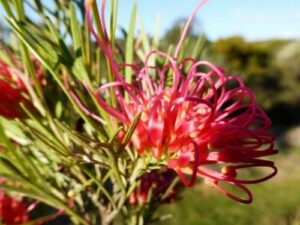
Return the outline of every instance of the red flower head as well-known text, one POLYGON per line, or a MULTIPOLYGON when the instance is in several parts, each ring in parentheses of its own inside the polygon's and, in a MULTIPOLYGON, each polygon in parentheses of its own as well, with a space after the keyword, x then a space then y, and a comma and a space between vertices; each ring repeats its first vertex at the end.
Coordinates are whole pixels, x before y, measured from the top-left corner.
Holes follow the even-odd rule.
POLYGON ((170 203, 176 201, 178 198, 178 194, 182 188, 182 184, 175 184, 172 188, 171 186, 173 183, 176 176, 176 173, 172 170, 166 168, 159 171, 152 171, 142 176, 138 186, 131 195, 129 200, 130 204, 135 205, 139 204, 144 205, 148 203, 150 199, 157 203, 157 202, 166 203, 170 203))
POLYGON ((270 132, 271 122, 261 108, 257 106, 253 94, 237 76, 227 75, 225 71, 206 61, 197 61, 191 58, 186 58, 179 62, 177 58, 188 29, 193 18, 205 1, 202 1, 192 14, 187 23, 173 57, 161 51, 153 51, 148 54, 143 66, 139 68, 131 64, 136 76, 132 83, 126 83, 113 57, 112 49, 106 32, 104 17, 105 0, 102 3, 101 19, 103 30, 103 36, 101 40, 92 27, 89 9, 87 8, 87 19, 92 33, 110 62, 113 73, 117 81, 103 85, 98 90, 96 96, 100 105, 113 117, 128 127, 132 122, 136 114, 142 112, 141 118, 132 137, 131 142, 140 155, 151 153, 156 160, 166 160, 169 168, 174 169, 186 186, 192 186, 198 176, 210 181, 217 189, 233 199, 243 203, 250 203, 252 199, 252 194, 245 185, 264 181, 274 176, 277 170, 273 162, 261 158, 278 152, 274 149, 274 135, 270 132), (268 168, 272 170, 269 175, 261 178, 249 180, 240 177, 240 171, 260 167, 268 168), (117 109, 106 103, 103 93, 113 86, 118 103, 117 109), (239 188, 247 194, 247 198, 241 198, 221 187, 222 182, 239 188), (162 67, 154 67, 149 65, 153 56, 164 58, 167 63, 162 67), (166 82, 169 73, 173 77, 171 85, 166 82), (192 175, 189 181, 186 175, 192 175))
POLYGON ((15 225, 22 224, 28 222, 29 222, 28 210, 28 206, 26 204, 21 201, 15 199, 6 195, 5 195, 3 191, 0 191, 0 218, 1 224, 10 225, 15 225))

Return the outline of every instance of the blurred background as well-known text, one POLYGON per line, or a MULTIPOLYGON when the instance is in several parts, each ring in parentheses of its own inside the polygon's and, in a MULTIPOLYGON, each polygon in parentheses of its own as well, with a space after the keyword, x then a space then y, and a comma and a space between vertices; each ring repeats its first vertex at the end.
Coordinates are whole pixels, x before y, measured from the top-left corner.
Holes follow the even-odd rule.
MULTIPOLYGON (((226 1, 216 0, 209 2, 200 10, 189 34, 189 39, 185 55, 192 55, 197 40, 201 39, 201 50, 197 54, 197 59, 208 60, 219 66, 224 67, 228 73, 241 76, 248 87, 252 89, 259 105, 263 107, 273 122, 273 130, 277 136, 277 147, 280 153, 272 158, 276 163, 279 171, 276 177, 267 182, 251 186, 254 196, 254 202, 250 205, 241 205, 226 198, 212 188, 200 182, 194 188, 184 191, 181 202, 165 206, 163 212, 172 216, 160 224, 167 225, 248 225, 256 224, 265 225, 300 225, 300 98, 300 0, 281 1, 277 0, 253 1, 230 0, 226 1)), ((152 1, 138 2, 139 11, 145 28, 149 33, 153 35, 155 17, 160 25, 161 35, 160 46, 166 50, 169 44, 176 44, 187 17, 199 1, 195 0, 183 1, 175 0, 161 1, 156 4, 152 1)), ((121 23, 124 27, 128 26, 125 11, 130 11, 125 4, 120 10, 121 23)))
MULTIPOLYGON (((273 122, 273 129, 277 136, 277 147, 280 153, 272 158, 276 163, 279 171, 276 177, 264 183, 249 186, 254 193, 254 202, 250 205, 241 205, 226 198, 212 188, 201 182, 191 189, 184 192, 181 201, 175 204, 164 207, 164 212, 172 214, 171 219, 160 223, 166 225, 250 225, 254 224, 267 225, 275 224, 282 225, 300 225, 300 102, 300 1, 295 0, 285 1, 261 1, 257 0, 249 1, 231 0, 227 1, 215 0, 207 3, 201 10, 197 17, 189 36, 191 40, 186 50, 192 49, 200 33, 203 45, 202 52, 198 54, 199 59, 208 60, 217 65, 224 67, 229 73, 241 76, 248 87, 252 89, 259 105, 263 107, 273 122)), ((192 0, 185 4, 178 1, 163 1, 166 6, 162 9, 157 9, 161 14, 161 21, 168 17, 170 26, 165 25, 165 32, 162 39, 162 43, 176 43, 183 23, 197 2, 192 0), (175 13, 170 19, 169 15, 175 13)))
MULTIPOLYGON (((208 185, 204 185, 200 182, 191 189, 185 190, 182 194, 182 200, 174 204, 164 206, 160 214, 166 214, 166 220, 160 224, 169 225, 258 225, 300 225, 300 110, 300 0, 291 0, 287 1, 277 0, 254 0, 250 1, 234 0, 211 0, 199 13, 189 33, 187 46, 185 46, 185 55, 191 55, 195 45, 201 45, 200 51, 195 54, 198 59, 210 61, 217 65, 225 68, 228 73, 241 76, 248 87, 252 89, 255 94, 258 104, 263 107, 273 122, 273 129, 277 136, 278 155, 271 157, 276 163, 279 170, 278 175, 270 181, 250 187, 254 194, 254 202, 250 205, 241 205, 228 199, 208 185), (170 218, 167 214, 173 214, 170 218)), ((185 20, 199 1, 195 0, 184 1, 176 0, 137 0, 139 19, 138 27, 142 27, 152 38, 155 32, 160 33, 159 49, 167 50, 170 44, 176 45, 185 20)), ((118 23, 120 28, 128 29, 130 15, 134 0, 120 0, 119 18, 118 23)), ((3 20, 3 10, 0 9, 0 36, 3 41, 8 40, 10 36, 10 31, 3 20)), ((121 29, 118 30, 119 41, 120 45, 124 44, 121 29)), ((44 2, 51 7, 53 2, 49 0, 44 2)), ((140 33, 137 28, 136 34, 140 33)))

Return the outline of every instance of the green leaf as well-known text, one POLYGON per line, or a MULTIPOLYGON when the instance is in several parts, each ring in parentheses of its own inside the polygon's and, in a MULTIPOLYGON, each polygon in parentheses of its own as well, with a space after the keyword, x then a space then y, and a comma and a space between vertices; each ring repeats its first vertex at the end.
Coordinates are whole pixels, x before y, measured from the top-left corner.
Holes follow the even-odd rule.
POLYGON ((85 80, 91 87, 91 82, 88 76, 86 69, 84 65, 84 58, 86 58, 83 41, 81 27, 77 20, 76 13, 76 9, 74 5, 75 4, 71 4, 70 11, 70 15, 71 15, 70 19, 71 25, 71 29, 73 42, 75 53, 75 60, 73 70, 72 70, 76 76, 79 80, 85 80))
POLYGON ((22 129, 18 125, 15 121, 7 120, 3 118, 0 119, 2 123, 5 128, 5 132, 9 139, 10 139, 17 142, 18 143, 23 145, 27 145, 30 141, 27 138, 22 129))
POLYGON ((67 133, 69 138, 77 144, 85 148, 96 155, 104 161, 104 165, 106 163, 106 159, 107 157, 103 154, 95 149, 95 147, 90 146, 89 143, 94 144, 94 145, 97 144, 97 146, 101 146, 106 148, 106 151, 111 148, 112 148, 109 144, 103 143, 97 143, 97 142, 86 137, 80 134, 74 130, 71 130, 67 125, 63 124, 56 120, 56 123, 64 133, 67 133))
MULTIPOLYGON (((54 66, 53 58, 52 60, 43 47, 39 43, 38 41, 34 41, 34 39, 28 30, 24 27, 23 27, 12 18, 8 18, 7 20, 10 25, 16 34, 25 44, 35 55, 40 61, 49 71, 53 77, 67 96, 72 104, 74 108, 78 113, 89 125, 93 127, 95 132, 99 135, 99 139, 100 137, 103 141, 105 139, 104 135, 99 131, 99 124, 96 125, 94 121, 90 118, 81 110, 72 97, 62 82, 61 79, 60 71, 56 71, 56 68, 60 62, 56 61, 54 66)), ((62 41, 59 46, 66 50, 60 58, 60 60, 66 61, 64 63, 68 64, 68 62, 72 64, 72 57, 66 45, 62 41), (69 58, 67 57, 71 57, 71 59, 69 58)), ((52 32, 53 36, 57 41, 61 40, 58 33, 50 22, 48 24, 52 32)), ((69 68, 72 68, 72 65, 69 65, 69 68)))
MULTIPOLYGON (((14 165, 15 164, 10 161, 8 160, 10 159, 1 158, 0 162, 1 166, 2 166, 8 171, 9 171, 10 174, 19 175, 17 176, 22 176, 22 174, 23 174, 21 170, 14 165)), ((2 170, 1 172, 3 172, 2 170)))
MULTIPOLYGON (((137 7, 136 2, 133 7, 131 16, 130 23, 127 35, 126 42, 126 51, 125 60, 126 64, 132 64, 133 62, 134 48, 133 50, 134 42, 134 38, 135 24, 137 11, 137 7)), ((132 77, 132 68, 130 67, 126 67, 125 72, 125 80, 127 83, 131 83, 132 77)))
POLYGON ((139 122, 142 112, 139 112, 135 117, 127 131, 123 142, 122 145, 125 146, 127 145, 131 138, 139 122))
POLYGON ((156 17, 155 29, 152 43, 152 49, 158 49, 159 42, 160 28, 160 17, 156 17))
POLYGON ((198 58, 201 54, 201 52, 203 49, 206 41, 204 33, 201 33, 197 39, 196 44, 194 46, 192 54, 192 58, 198 58))
POLYGON ((56 118, 60 118, 62 115, 63 109, 63 105, 62 101, 58 101, 55 106, 55 114, 56 118))
POLYGON ((83 169, 86 174, 92 179, 94 183, 96 183, 98 187, 103 193, 112 205, 115 209, 116 207, 116 205, 114 201, 109 193, 103 185, 101 181, 100 181, 90 172, 86 169, 83 169))
POLYGON ((13 17, 14 17, 14 14, 13 14, 9 5, 9 1, 3 0, 1 0, 2 6, 3 4, 4 9, 6 12, 8 16, 13 17))
POLYGON ((83 218, 72 209, 59 199, 58 199, 52 195, 41 190, 33 190, 29 188, 24 187, 20 188, 14 187, 4 184, 0 184, 0 188, 6 191, 13 192, 21 194, 23 194, 34 199, 40 200, 40 201, 45 203, 55 208, 59 208, 64 209, 67 214, 74 217, 84 225, 88 225, 84 218, 83 218))
POLYGON ((20 20, 24 20, 25 18, 25 14, 23 6, 23 1, 21 0, 14 0, 14 4, 17 12, 18 18, 20 20))
MULTIPOLYGON (((145 56, 145 55, 151 51, 150 42, 149 38, 146 32, 145 32, 142 20, 139 16, 138 18, 140 33, 142 41, 144 53, 144 58, 145 56)), ((144 61, 145 59, 146 58, 141 59, 144 61)))
POLYGON ((3 126, 1 120, 0 121, 0 143, 3 143, 5 147, 14 157, 14 166, 20 171, 26 172, 26 167, 23 160, 20 156, 11 142, 7 137, 5 133, 4 127, 3 126))
POLYGON ((117 24, 117 20, 118 4, 118 0, 113 0, 111 1, 111 5, 110 22, 110 39, 113 50, 115 47, 115 38, 116 40, 115 36, 117 24))

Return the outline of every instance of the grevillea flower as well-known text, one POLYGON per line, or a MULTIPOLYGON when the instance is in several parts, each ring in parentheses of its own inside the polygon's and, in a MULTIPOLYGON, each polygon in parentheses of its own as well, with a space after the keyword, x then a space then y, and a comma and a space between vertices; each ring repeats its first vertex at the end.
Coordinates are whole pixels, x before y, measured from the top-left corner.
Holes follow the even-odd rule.
MULTIPOLYGON (((25 115, 20 105, 22 103, 28 107, 32 107, 31 103, 24 95, 28 94, 27 90, 24 84, 20 78, 19 75, 21 71, 17 68, 13 68, 8 65, 4 62, 0 60, 0 93, 1 91, 0 100, 0 115, 9 119, 18 118, 23 118, 25 115)), ((37 75, 40 78, 42 78, 42 71, 36 59, 34 62, 37 75)))
POLYGON ((155 50, 148 53, 142 67, 131 65, 122 65, 132 67, 135 73, 135 77, 131 83, 126 83, 121 72, 121 66, 115 62, 109 39, 106 31, 104 18, 105 0, 102 0, 101 19, 103 34, 100 40, 92 25, 90 11, 90 5, 91 1, 87 1, 86 8, 87 20, 91 31, 110 63, 116 81, 106 84, 99 88, 96 94, 97 99, 102 108, 118 121, 128 127, 129 127, 137 113, 141 112, 141 118, 131 139, 131 143, 141 156, 150 154, 157 160, 165 160, 169 168, 177 172, 183 183, 188 187, 193 185, 197 177, 202 177, 211 183, 215 188, 233 199, 242 203, 251 203, 252 195, 246 185, 264 181, 274 176, 278 172, 273 162, 261 158, 278 152, 274 148, 274 135, 270 132, 271 122, 262 109, 257 106, 252 91, 247 88, 239 77, 226 74, 225 70, 217 67, 209 62, 186 58, 179 62, 178 55, 192 20, 197 12, 206 1, 202 1, 194 11, 187 22, 173 56, 168 55, 164 52, 155 50), (270 169, 269 174, 259 178, 241 178, 241 171, 261 167, 270 169), (105 101, 105 94, 110 88, 114 90, 118 105, 114 108, 105 101), (223 186, 222 182, 238 188, 245 192, 248 197, 240 197, 223 186), (164 58, 167 63, 163 67, 150 66, 151 57, 164 58), (172 83, 167 82, 169 75, 172 75, 172 83), (190 174, 190 180, 186 176, 190 174))
POLYGON ((142 176, 137 187, 131 195, 129 199, 130 204, 134 205, 134 206, 138 204, 143 206, 143 205, 147 204, 150 199, 157 203, 170 203, 175 201, 178 199, 178 195, 183 186, 179 182, 173 186, 172 185, 176 177, 176 173, 170 169, 164 168, 159 171, 155 170, 142 176))

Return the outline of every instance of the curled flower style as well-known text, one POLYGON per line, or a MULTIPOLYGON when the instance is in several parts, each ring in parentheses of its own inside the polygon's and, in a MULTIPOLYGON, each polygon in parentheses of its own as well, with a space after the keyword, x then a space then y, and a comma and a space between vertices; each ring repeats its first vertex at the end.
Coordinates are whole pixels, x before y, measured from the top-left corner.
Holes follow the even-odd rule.
POLYGON ((141 118, 131 138, 131 143, 140 155, 151 153, 156 160, 166 160, 168 167, 176 172, 184 184, 189 187, 195 183, 196 177, 202 177, 211 183, 215 188, 229 197, 242 203, 251 203, 252 195, 246 185, 264 181, 274 176, 277 172, 274 162, 263 159, 263 157, 277 153, 274 147, 275 136, 270 132, 271 122, 262 109, 257 106, 255 99, 251 90, 247 88, 239 77, 226 74, 225 70, 217 67, 209 62, 186 58, 179 62, 178 55, 190 24, 197 12, 206 1, 202 1, 194 11, 187 22, 173 56, 161 51, 152 51, 148 53, 142 67, 130 65, 134 70, 135 76, 131 83, 126 83, 121 72, 120 66, 115 62, 105 26, 104 16, 105 0, 102 0, 101 20, 103 31, 102 40, 97 35, 91 23, 89 4, 87 4, 87 20, 92 33, 110 62, 116 81, 104 85, 98 89, 96 95, 98 102, 105 111, 127 127, 131 124, 136 114, 141 112, 141 118), (260 178, 244 179, 241 172, 253 168, 266 168, 270 170, 268 174, 260 178), (118 104, 115 108, 106 102, 105 95, 110 88, 114 90, 118 104), (167 62, 164 66, 160 67, 150 65, 152 57, 161 58, 167 62), (237 195, 228 189, 228 184, 238 188, 245 193, 246 197, 237 195), (169 82, 169 75, 172 75, 172 83, 169 82), (225 188, 223 183, 227 184, 225 188))
POLYGON ((16 199, 8 196, 2 191, 0 191, 0 218, 1 224, 10 225, 15 225, 22 224, 28 222, 29 222, 28 210, 28 206, 24 203, 23 202, 16 199))
POLYGON ((182 185, 179 183, 172 185, 176 177, 176 173, 170 169, 165 168, 159 171, 152 171, 142 176, 139 183, 137 187, 131 195, 129 199, 130 204, 134 205, 134 206, 138 204, 143 206, 148 203, 150 199, 157 203, 170 203, 175 201, 178 199, 178 195, 181 189, 182 189, 182 185))
MULTIPOLYGON (((19 75, 20 75, 21 71, 17 69, 11 67, 4 62, 0 60, 0 94, 1 92, 0 99, 0 115, 9 119, 20 118, 24 118, 25 115, 20 105, 22 103, 27 106, 32 107, 32 103, 24 96, 28 94, 27 89, 24 84, 19 75)), ((33 60, 37 76, 41 82, 42 76, 42 70, 37 60, 33 60)))

